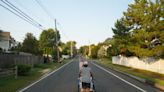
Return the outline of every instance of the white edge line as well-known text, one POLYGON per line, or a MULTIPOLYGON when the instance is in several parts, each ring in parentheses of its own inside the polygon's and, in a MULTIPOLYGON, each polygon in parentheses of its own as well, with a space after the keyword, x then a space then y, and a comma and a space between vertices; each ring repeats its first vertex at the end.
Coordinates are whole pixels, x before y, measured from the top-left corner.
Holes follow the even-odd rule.
POLYGON ((109 71, 98 65, 94 63, 91 63, 94 65, 103 70, 112 75, 126 83, 134 87, 143 92, 148 92, 139 87, 127 81, 116 75, 109 71))
POLYGON ((61 69, 72 62, 74 61, 72 59, 70 62, 65 64, 59 68, 55 70, 44 76, 38 80, 24 88, 17 92, 22 92, 26 90, 37 83, 49 76, 54 73, 61 69))

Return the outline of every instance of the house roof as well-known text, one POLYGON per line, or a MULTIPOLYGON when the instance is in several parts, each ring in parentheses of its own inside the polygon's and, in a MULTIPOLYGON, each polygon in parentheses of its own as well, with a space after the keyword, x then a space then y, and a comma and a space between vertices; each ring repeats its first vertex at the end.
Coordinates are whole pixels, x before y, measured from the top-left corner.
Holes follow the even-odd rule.
POLYGON ((9 41, 11 38, 10 36, 10 32, 2 32, 1 30, 0 35, 0 40, 5 40, 9 41))

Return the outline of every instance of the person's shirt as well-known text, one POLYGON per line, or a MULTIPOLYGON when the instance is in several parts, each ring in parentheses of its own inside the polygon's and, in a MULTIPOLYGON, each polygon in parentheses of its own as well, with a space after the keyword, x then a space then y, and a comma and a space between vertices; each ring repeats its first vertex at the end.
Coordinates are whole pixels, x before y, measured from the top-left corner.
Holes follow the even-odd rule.
POLYGON ((87 67, 83 67, 80 72, 81 77, 81 81, 86 83, 90 83, 91 72, 91 68, 87 67))

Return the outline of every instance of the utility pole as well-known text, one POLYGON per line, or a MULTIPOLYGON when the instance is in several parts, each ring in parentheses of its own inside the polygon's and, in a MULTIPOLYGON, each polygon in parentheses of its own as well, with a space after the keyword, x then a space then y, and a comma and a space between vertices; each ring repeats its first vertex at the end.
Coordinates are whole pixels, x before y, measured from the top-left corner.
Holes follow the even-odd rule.
POLYGON ((54 23, 55 21, 55 25, 56 37, 56 48, 57 58, 57 62, 61 61, 60 60, 59 54, 58 43, 58 33, 56 20, 55 18, 54 23))
POLYGON ((89 51, 88 55, 90 58, 91 54, 91 45, 89 40, 89 51))
POLYGON ((73 52, 72 44, 72 40, 71 42, 70 51, 71 57, 72 59, 73 53, 72 50, 73 52))

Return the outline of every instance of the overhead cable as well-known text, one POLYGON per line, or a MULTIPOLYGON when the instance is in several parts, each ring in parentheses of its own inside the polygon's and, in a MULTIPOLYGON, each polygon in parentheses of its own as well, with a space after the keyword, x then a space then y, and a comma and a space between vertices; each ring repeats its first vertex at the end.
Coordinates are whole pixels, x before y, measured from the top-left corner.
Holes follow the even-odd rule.
POLYGON ((43 10, 51 19, 54 19, 53 15, 50 13, 42 3, 41 1, 37 0, 35 0, 37 3, 43 10))
POLYGON ((23 20, 36 27, 43 30, 42 28, 35 25, 21 16, 18 14, 14 12, 5 6, 1 4, 0 5, 0 6, 12 13, 23 20))
POLYGON ((20 18, 27 22, 40 29, 43 29, 43 26, 32 18, 25 13, 14 5, 7 0, 0 0, 2 2, 6 5, 6 6, 5 6, 1 4, 0 5, 2 7, 9 11, 20 18), (9 7, 6 7, 7 5, 9 7))

